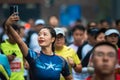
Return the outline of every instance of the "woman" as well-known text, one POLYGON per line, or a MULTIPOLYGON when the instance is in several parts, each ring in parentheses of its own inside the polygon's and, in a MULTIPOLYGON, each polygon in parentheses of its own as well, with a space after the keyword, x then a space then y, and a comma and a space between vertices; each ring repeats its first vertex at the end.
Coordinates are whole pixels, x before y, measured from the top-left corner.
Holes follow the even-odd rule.
POLYGON ((55 55, 54 52, 54 47, 53 47, 56 36, 56 34, 53 28, 49 27, 44 27, 40 29, 38 37, 38 42, 41 48, 41 52, 40 53, 36 53, 36 52, 28 48, 27 46, 20 37, 17 33, 12 27, 11 25, 17 21, 18 19, 19 21, 19 17, 15 15, 17 13, 13 13, 7 20, 5 24, 5 29, 10 32, 10 34, 15 40, 19 46, 22 52, 24 57, 26 57, 27 60, 30 65, 30 69, 32 73, 32 76, 33 80, 59 80, 61 72, 63 76, 64 76, 65 80, 73 80, 70 74, 67 62, 61 57, 55 55))
POLYGON ((103 28, 99 29, 100 30, 96 33, 95 37, 96 43, 102 42, 105 41, 105 33, 106 29, 104 28, 103 28))

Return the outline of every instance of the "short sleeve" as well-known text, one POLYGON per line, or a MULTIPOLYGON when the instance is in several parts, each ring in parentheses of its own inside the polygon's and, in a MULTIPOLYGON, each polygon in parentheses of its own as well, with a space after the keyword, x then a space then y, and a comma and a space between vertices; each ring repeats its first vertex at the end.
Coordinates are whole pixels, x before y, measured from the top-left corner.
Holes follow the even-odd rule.
POLYGON ((80 64, 81 62, 76 52, 72 49, 69 51, 72 53, 72 57, 75 63, 76 64, 80 64))
POLYGON ((38 54, 34 51, 30 49, 28 49, 28 55, 25 57, 29 64, 30 64, 36 59, 37 55, 38 54))
POLYGON ((74 61, 76 64, 80 64, 81 62, 76 52, 75 54, 74 52, 73 57, 74 61))
POLYGON ((66 60, 62 60, 64 61, 63 64, 62 75, 65 76, 69 76, 70 74, 68 63, 67 64, 66 60))

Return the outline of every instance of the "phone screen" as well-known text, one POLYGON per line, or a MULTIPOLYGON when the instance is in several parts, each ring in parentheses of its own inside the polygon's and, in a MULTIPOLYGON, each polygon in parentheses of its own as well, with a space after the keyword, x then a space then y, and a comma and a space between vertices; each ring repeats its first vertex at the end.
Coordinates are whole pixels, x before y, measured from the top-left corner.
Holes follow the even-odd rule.
MULTIPOLYGON (((10 15, 14 13, 15 12, 19 13, 18 12, 18 5, 14 5, 10 6, 10 15)), ((18 14, 17 13, 17 15, 18 15, 18 14)))

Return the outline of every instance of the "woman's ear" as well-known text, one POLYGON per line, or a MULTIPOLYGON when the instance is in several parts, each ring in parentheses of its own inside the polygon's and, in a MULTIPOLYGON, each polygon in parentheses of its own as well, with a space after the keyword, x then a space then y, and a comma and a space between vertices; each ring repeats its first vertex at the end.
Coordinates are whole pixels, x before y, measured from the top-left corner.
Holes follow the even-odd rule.
POLYGON ((52 40, 53 43, 55 41, 55 37, 53 37, 52 40))

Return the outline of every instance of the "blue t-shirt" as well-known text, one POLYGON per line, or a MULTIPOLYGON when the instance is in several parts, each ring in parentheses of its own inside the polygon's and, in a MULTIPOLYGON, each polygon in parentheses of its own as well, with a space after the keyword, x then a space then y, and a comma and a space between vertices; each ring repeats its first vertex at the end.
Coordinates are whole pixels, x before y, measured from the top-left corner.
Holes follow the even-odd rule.
POLYGON ((8 60, 7 56, 4 55, 0 53, 0 64, 3 65, 3 66, 8 74, 9 78, 11 74, 10 65, 8 61, 8 60))
POLYGON ((67 62, 61 57, 54 54, 55 55, 47 55, 45 54, 41 51, 39 55, 37 54, 39 53, 33 52, 35 51, 29 49, 28 52, 28 54, 26 58, 30 66, 31 72, 32 70, 32 75, 34 79, 35 80, 59 80, 60 78, 60 74, 64 75, 62 76, 66 76, 70 75, 69 68, 67 62))

